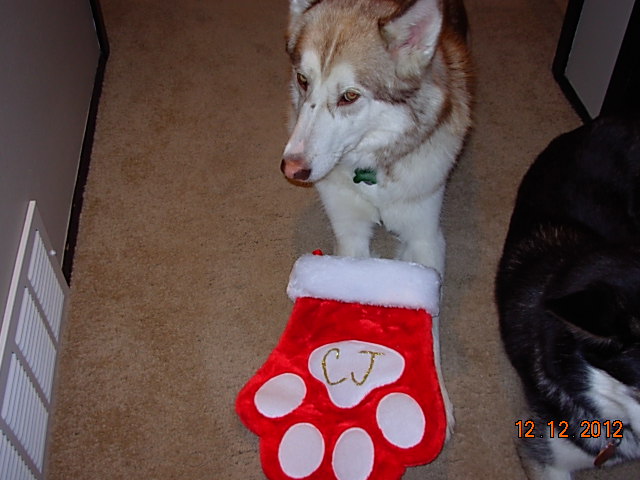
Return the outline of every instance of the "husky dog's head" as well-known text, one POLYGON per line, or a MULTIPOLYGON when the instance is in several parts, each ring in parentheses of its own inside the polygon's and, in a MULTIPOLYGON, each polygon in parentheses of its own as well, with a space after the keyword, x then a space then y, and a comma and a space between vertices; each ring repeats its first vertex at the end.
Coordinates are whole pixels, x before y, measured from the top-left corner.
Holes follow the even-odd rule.
MULTIPOLYGON (((292 97, 294 114, 291 120, 291 136, 284 150, 281 168, 287 178, 314 183, 327 175, 338 162, 363 167, 371 166, 380 161, 381 149, 388 149, 402 137, 421 135, 411 130, 433 128, 445 96, 435 79, 425 85, 425 72, 432 68, 432 61, 438 46, 443 20, 441 0, 290 0, 290 18, 287 45, 292 64, 292 97), (420 90, 424 99, 418 109, 412 108, 410 98, 420 90), (415 117, 423 114, 425 119, 415 117)), ((437 77, 437 72, 426 76, 437 77)))

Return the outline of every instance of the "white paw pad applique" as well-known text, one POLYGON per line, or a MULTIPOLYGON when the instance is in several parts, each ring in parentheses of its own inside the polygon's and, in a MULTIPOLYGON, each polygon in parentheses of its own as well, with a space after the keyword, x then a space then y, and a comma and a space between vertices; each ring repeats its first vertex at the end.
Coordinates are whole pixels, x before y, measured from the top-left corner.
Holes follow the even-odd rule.
POLYGON ((446 423, 443 401, 434 365, 430 315, 425 309, 356 304, 321 298, 304 297, 296 299, 291 318, 278 345, 264 365, 239 393, 236 409, 244 423, 260 437, 260 455, 264 472, 270 480, 308 479, 327 480, 398 480, 407 466, 429 463, 438 455, 444 442, 446 423))

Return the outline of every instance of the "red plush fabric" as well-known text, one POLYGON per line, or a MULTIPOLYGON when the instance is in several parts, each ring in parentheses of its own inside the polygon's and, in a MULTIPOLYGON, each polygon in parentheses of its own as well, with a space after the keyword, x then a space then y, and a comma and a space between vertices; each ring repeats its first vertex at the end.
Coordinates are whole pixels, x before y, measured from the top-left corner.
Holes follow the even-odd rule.
POLYGON ((291 426, 301 423, 311 423, 321 432, 325 442, 325 454, 319 468, 304 478, 322 480, 337 479, 332 464, 332 455, 337 439, 347 428, 358 427, 364 429, 374 443, 374 465, 366 480, 390 480, 399 479, 407 467, 431 462, 441 451, 445 437, 446 417, 433 356, 432 319, 427 311, 354 304, 325 299, 299 298, 295 303, 289 322, 277 346, 264 364, 239 393, 236 406, 238 414, 247 427, 259 436, 262 466, 267 477, 272 480, 291 480, 280 465, 278 451, 283 436, 291 426), (375 388, 356 406, 349 408, 338 408, 328 396, 325 384, 311 375, 308 366, 310 354, 318 347, 345 340, 356 340, 385 346, 400 353, 405 361, 404 371, 398 380, 391 384, 375 388), (420 406, 426 420, 425 434, 417 444, 410 448, 401 448, 388 442, 376 420, 376 409, 381 399, 392 392, 401 392, 411 396, 420 406), (283 373, 293 373, 303 379, 307 389, 301 405, 281 418, 267 418, 257 410, 254 400, 256 393, 265 382, 283 373))

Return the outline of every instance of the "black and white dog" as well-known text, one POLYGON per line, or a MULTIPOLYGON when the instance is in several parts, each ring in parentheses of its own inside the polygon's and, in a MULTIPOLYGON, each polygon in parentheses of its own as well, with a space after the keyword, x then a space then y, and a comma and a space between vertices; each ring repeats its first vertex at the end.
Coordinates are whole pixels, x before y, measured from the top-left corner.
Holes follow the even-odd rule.
POLYGON ((570 480, 572 471, 640 457, 640 119, 601 118, 553 140, 532 165, 520 186, 496 280, 496 297, 500 318, 501 333, 507 354, 521 379, 532 416, 515 421, 517 434, 521 438, 520 451, 529 478, 570 480))

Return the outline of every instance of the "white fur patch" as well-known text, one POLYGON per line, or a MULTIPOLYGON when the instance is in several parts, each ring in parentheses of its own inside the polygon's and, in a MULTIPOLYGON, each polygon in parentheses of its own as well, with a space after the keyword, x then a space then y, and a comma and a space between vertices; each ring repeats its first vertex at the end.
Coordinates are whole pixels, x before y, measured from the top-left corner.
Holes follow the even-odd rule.
POLYGON ((623 439, 617 449, 624 455, 633 458, 640 458, 640 446, 636 437, 629 434, 632 429, 634 433, 640 432, 640 405, 633 389, 617 380, 604 371, 592 367, 589 373, 591 385, 590 396, 601 412, 602 418, 597 420, 606 421, 620 420, 627 433, 623 430, 623 439))
POLYGON ((591 397, 598 407, 604 417, 611 420, 618 419, 624 422, 636 431, 640 431, 640 405, 632 394, 632 389, 628 386, 620 382, 605 372, 595 368, 591 368, 589 373, 591 386, 591 397))
POLYGON ((581 469, 589 468, 593 466, 594 457, 590 456, 583 451, 568 440, 558 437, 549 440, 549 443, 554 461, 553 465, 544 468, 545 474, 544 478, 548 480, 571 480, 570 472, 581 469))

